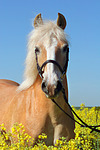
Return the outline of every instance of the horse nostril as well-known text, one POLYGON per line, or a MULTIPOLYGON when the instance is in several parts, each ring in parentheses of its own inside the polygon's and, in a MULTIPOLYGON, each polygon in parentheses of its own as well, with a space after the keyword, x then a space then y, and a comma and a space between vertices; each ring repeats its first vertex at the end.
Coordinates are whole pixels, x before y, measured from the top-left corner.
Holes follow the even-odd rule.
POLYGON ((46 86, 46 83, 44 82, 43 81, 41 87, 44 93, 45 92, 47 95, 48 93, 46 86))
POLYGON ((42 82, 42 86, 41 84, 42 90, 46 88, 45 82, 42 82))
POLYGON ((57 90, 58 92, 61 91, 62 87, 62 83, 59 81, 57 81, 57 90))

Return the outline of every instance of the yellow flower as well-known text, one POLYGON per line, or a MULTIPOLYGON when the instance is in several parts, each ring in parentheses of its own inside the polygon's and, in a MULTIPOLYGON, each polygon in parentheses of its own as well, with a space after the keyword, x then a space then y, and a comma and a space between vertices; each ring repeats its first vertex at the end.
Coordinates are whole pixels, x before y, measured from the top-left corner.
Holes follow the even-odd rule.
POLYGON ((15 128, 13 126, 11 130, 12 130, 12 134, 13 133, 15 132, 15 128))
POLYGON ((40 139, 46 139, 47 137, 48 136, 44 133, 43 133, 37 137, 40 139))

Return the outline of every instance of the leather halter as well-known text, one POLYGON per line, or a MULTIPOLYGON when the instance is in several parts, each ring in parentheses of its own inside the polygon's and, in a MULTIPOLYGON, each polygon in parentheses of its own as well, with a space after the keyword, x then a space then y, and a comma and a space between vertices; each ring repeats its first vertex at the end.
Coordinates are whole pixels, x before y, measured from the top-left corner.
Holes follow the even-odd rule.
POLYGON ((68 47, 66 54, 66 62, 63 68, 62 68, 58 62, 54 60, 49 59, 51 60, 47 60, 42 64, 41 68, 38 62, 38 55, 36 51, 35 49, 36 62, 37 64, 37 69, 41 78, 43 78, 42 74, 44 73, 43 69, 48 63, 52 63, 57 66, 62 74, 63 77, 66 73, 67 67, 68 67, 69 55, 69 49, 68 47))

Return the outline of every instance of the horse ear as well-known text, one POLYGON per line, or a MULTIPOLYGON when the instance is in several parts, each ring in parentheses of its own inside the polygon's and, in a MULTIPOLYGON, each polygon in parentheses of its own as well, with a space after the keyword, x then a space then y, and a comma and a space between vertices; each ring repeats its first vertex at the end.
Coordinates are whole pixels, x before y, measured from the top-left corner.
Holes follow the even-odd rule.
POLYGON ((34 26, 35 28, 39 26, 41 24, 43 24, 43 20, 42 19, 41 14, 39 14, 35 17, 34 22, 34 26))
POLYGON ((57 25, 64 30, 66 26, 66 20, 64 16, 62 14, 58 13, 57 25))

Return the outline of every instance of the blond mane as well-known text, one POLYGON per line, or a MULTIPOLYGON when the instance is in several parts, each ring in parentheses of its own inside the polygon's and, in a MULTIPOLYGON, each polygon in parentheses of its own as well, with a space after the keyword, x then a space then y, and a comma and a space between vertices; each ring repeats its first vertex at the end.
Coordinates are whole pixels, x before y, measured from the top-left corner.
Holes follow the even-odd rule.
POLYGON ((24 80, 21 84, 18 89, 18 91, 21 91, 27 89, 32 85, 33 85, 35 81, 38 74, 37 68, 36 64, 35 53, 34 49, 37 43, 37 42, 42 41, 44 42, 41 42, 46 44, 50 39, 52 34, 59 40, 67 42, 65 32, 64 34, 64 30, 59 27, 58 27, 56 23, 51 21, 46 21, 42 24, 44 25, 41 25, 30 32, 32 33, 29 34, 28 43, 28 50, 26 59, 25 64, 26 65, 25 68, 24 76, 24 80))

